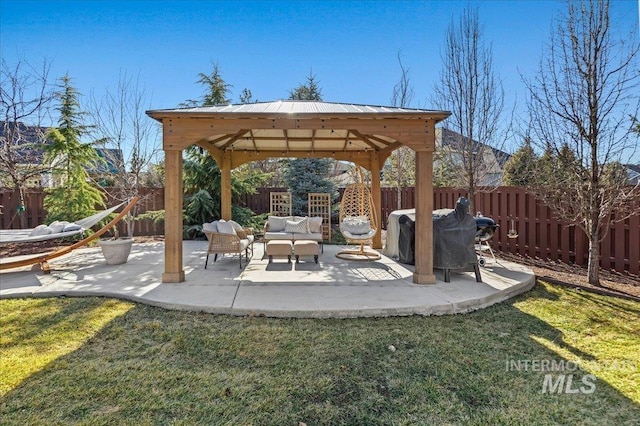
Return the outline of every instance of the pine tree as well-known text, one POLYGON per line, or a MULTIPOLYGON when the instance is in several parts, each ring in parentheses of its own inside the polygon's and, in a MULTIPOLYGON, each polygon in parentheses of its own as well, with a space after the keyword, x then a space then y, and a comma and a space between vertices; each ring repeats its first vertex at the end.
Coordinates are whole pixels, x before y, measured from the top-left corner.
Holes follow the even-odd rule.
POLYGON ((52 143, 46 147, 46 159, 52 166, 52 172, 58 183, 54 188, 48 190, 44 200, 44 206, 47 211, 47 221, 63 220, 72 221, 94 214, 96 207, 105 207, 104 193, 90 183, 89 175, 87 170, 95 167, 101 161, 93 145, 102 142, 84 143, 80 140, 89 134, 91 127, 83 124, 83 117, 87 114, 80 109, 77 90, 72 86, 70 77, 66 74, 62 79, 62 91, 56 95, 60 102, 60 106, 56 109, 60 115, 57 128, 53 128, 49 131, 47 137, 52 143))
MULTIPOLYGON (((336 199, 337 195, 334 183, 327 178, 331 162, 331 160, 324 158, 319 159, 313 158, 301 158, 297 159, 284 160, 284 180, 292 195, 292 206, 293 214, 298 215, 308 215, 308 193, 330 193, 332 199, 336 199)), ((305 84, 301 84, 290 92, 290 100, 296 100, 321 101, 321 89, 317 83, 314 75, 310 73, 305 84)))
POLYGON ((528 186, 534 183, 535 173, 538 166, 539 157, 535 152, 532 147, 530 138, 526 138, 523 144, 504 165, 503 172, 503 184, 511 186, 528 186))

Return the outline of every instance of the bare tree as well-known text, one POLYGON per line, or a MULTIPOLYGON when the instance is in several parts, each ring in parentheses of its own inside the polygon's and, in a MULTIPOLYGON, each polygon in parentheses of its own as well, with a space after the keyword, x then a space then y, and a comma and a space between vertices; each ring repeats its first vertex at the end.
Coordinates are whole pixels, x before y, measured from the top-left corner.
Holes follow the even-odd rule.
POLYGON ((13 66, 9 65, 3 57, 0 67, 1 82, 0 95, 0 118, 1 122, 0 135, 0 185, 12 185, 19 197, 20 202, 17 214, 22 229, 28 227, 25 209, 25 191, 30 181, 40 182, 43 175, 51 168, 43 162, 44 154, 42 147, 46 139, 45 134, 47 129, 42 127, 42 122, 54 97, 53 90, 49 83, 50 63, 44 59, 41 68, 37 69, 21 59, 13 66))
POLYGON ((609 1, 591 1, 569 2, 567 11, 558 20, 546 51, 540 61, 538 72, 532 81, 526 81, 530 97, 528 104, 532 134, 548 155, 555 158, 558 165, 536 187, 537 193, 561 219, 582 229, 589 241, 588 282, 599 285, 599 244, 606 235, 611 222, 619 221, 638 213, 638 187, 625 186, 625 179, 621 179, 615 164, 633 155, 637 149, 638 135, 631 132, 632 122, 628 117, 637 114, 639 104, 638 95, 638 44, 635 37, 613 38, 611 25, 609 1))
MULTIPOLYGON (((384 173, 383 183, 397 187, 397 209, 402 209, 402 188, 413 185, 415 181, 415 153, 410 147, 402 146, 391 153, 389 160, 389 166, 384 173)), ((393 106, 403 108, 408 107, 414 99, 414 91, 410 81, 409 73, 410 69, 405 67, 402 62, 400 52, 398 52, 397 57, 401 72, 400 80, 394 87, 391 101, 393 106)))
POLYGON ((506 131, 501 130, 501 119, 504 107, 504 93, 499 77, 494 69, 492 47, 484 43, 476 9, 465 9, 457 24, 453 19, 447 30, 443 53, 441 53, 442 67, 439 80, 434 87, 433 103, 440 109, 452 112, 446 123, 447 128, 461 135, 442 142, 447 142, 448 146, 442 148, 443 161, 448 161, 455 169, 460 181, 456 185, 466 190, 468 198, 472 201, 480 186, 487 181, 487 176, 495 167, 494 157, 487 155, 491 150, 487 150, 486 146, 501 149, 506 138, 506 131))
MULTIPOLYGON (((145 113, 150 106, 150 101, 144 88, 140 86, 138 79, 128 75, 126 71, 120 74, 115 90, 107 89, 104 96, 98 101, 92 94, 90 103, 93 117, 96 123, 96 130, 107 142, 103 151, 107 165, 104 173, 112 182, 114 188, 104 187, 105 191, 114 199, 120 201, 129 200, 135 196, 140 196, 143 185, 144 175, 157 159, 159 151, 159 127, 153 120, 149 120, 145 113)), ((137 214, 137 205, 128 217, 126 222, 129 237, 133 236, 133 219, 137 214)))

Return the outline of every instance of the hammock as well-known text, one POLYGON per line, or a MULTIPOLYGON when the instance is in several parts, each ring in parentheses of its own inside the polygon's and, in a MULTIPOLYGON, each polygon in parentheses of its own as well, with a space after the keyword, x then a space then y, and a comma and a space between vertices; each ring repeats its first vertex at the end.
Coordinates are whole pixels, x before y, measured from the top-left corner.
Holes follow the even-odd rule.
MULTIPOLYGON (((77 248, 81 247, 98 238, 114 226, 132 209, 138 200, 139 196, 136 196, 125 206, 119 214, 106 225, 91 235, 67 247, 60 248, 50 253, 37 255, 29 258, 18 260, 11 260, 0 263, 0 270, 10 269, 20 267, 36 264, 40 264, 41 269, 45 274, 50 272, 48 261, 69 253, 77 248)), ((95 220, 94 224, 101 220, 100 216, 105 217, 124 204, 124 203, 112 208, 96 214, 80 221, 86 226, 95 220)), ((70 232, 62 232, 63 236, 73 235, 70 232)), ((49 237, 53 234, 51 234, 40 237, 49 237)), ((60 237, 60 232, 55 236, 60 237)))
POLYGON ((125 202, 106 210, 98 212, 95 214, 77 221, 72 222, 80 227, 79 229, 63 232, 41 235, 31 235, 33 230, 34 229, 4 230, 0 230, 0 244, 10 244, 17 243, 36 242, 67 237, 83 233, 90 228, 105 218, 126 203, 125 202))

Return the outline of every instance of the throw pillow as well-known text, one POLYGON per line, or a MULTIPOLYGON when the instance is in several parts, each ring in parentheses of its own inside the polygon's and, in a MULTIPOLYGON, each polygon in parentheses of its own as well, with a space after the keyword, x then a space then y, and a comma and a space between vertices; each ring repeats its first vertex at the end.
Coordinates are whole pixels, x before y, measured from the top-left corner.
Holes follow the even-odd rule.
POLYGON ((69 232, 79 230, 83 228, 79 225, 75 223, 70 223, 64 226, 62 233, 63 232, 69 232))
POLYGON ((347 217, 343 219, 341 226, 344 230, 354 235, 363 235, 369 233, 371 229, 370 221, 363 217, 347 217))
POLYGON ((51 234, 52 232, 51 228, 46 225, 39 225, 33 229, 30 234, 30 236, 38 236, 51 234))
POLYGON ((228 223, 230 223, 233 227, 237 234, 239 238, 243 239, 247 239, 247 234, 243 227, 238 223, 232 220, 229 220, 228 223))
POLYGON ((232 220, 229 220, 228 223, 229 223, 233 226, 236 231, 243 231, 244 229, 240 224, 232 220))
POLYGON ((233 226, 230 222, 219 221, 217 226, 218 230, 219 233, 236 235, 236 232, 233 226))
POLYGON ((51 229, 53 234, 59 233, 63 232, 64 228, 70 222, 64 221, 53 221, 49 226, 51 229))
POLYGON ((306 217, 304 219, 297 221, 287 220, 286 222, 284 231, 288 233, 309 233, 308 221, 306 217))
POLYGON ((204 223, 202 226, 202 230, 208 232, 218 232, 218 221, 214 221, 210 223, 204 223))
POLYGON ((291 220, 293 218, 291 217, 286 217, 268 216, 268 231, 271 232, 283 232, 285 228, 286 222, 287 220, 291 220))
POLYGON ((323 218, 318 216, 314 217, 312 217, 308 218, 309 227, 309 231, 312 233, 318 233, 322 232, 322 228, 323 218))

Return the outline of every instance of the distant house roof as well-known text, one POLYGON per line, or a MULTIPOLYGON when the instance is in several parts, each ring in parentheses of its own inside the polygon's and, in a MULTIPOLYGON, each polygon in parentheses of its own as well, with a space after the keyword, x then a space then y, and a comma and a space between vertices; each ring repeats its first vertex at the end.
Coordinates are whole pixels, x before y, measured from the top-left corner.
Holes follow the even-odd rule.
MULTIPOLYGON (((31 126, 25 124, 21 122, 16 123, 0 121, 0 143, 4 142, 4 137, 14 125, 19 126, 19 132, 21 139, 15 142, 15 145, 19 147, 16 151, 18 163, 23 164, 41 165, 44 161, 44 145, 52 143, 44 137, 49 128, 45 127, 31 126)), ((123 164, 123 154, 121 150, 104 148, 96 148, 97 153, 100 158, 104 159, 106 164, 101 164, 94 168, 88 170, 89 173, 109 173, 113 174, 119 172, 118 164, 123 164)))
POLYGON ((88 170, 89 173, 98 174, 115 174, 121 171, 120 165, 124 164, 124 158, 122 150, 118 149, 96 148, 97 155, 105 162, 99 164, 95 167, 88 170))
POLYGON ((625 168, 627 169, 627 173, 629 181, 630 184, 634 185, 640 183, 640 164, 624 164, 625 168))
MULTIPOLYGON (((436 139, 443 147, 448 146, 456 147, 462 140, 463 136, 457 132, 444 128, 436 128, 436 139)), ((511 157, 511 155, 501 150, 480 142, 473 139, 474 149, 479 150, 486 147, 490 148, 492 151, 500 168, 502 169, 504 165, 511 157)))
POLYGON ((12 146, 18 147, 15 151, 16 155, 16 159, 19 164, 42 164, 44 157, 44 151, 42 148, 43 144, 47 144, 51 143, 43 137, 49 129, 48 127, 30 126, 20 122, 19 123, 0 121, 0 144, 4 144, 9 132, 12 130, 13 126, 17 126, 19 131, 20 139, 16 141, 11 141, 12 146))

